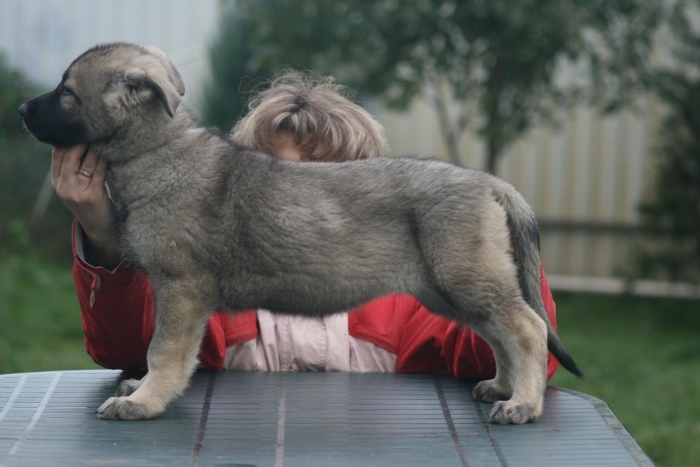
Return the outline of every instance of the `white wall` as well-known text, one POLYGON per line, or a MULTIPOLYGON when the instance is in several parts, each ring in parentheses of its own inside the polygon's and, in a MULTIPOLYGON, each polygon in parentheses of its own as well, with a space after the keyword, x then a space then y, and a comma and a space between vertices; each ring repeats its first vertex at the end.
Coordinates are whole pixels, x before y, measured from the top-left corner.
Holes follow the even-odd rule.
POLYGON ((106 42, 123 41, 154 45, 164 50, 183 76, 186 87, 185 99, 192 108, 197 108, 208 71, 207 56, 208 45, 218 26, 218 0, 1 0, 0 5, 0 51, 5 54, 12 66, 21 69, 32 79, 49 89, 58 84, 63 73, 73 59, 93 45, 106 42))

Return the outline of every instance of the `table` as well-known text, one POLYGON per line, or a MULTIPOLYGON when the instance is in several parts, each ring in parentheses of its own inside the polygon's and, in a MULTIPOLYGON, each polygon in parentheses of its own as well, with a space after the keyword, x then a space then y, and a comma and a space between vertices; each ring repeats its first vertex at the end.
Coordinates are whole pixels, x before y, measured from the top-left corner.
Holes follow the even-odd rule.
POLYGON ((197 372, 188 390, 156 419, 147 421, 108 421, 98 419, 94 410, 115 390, 120 372, 105 370, 0 374, 0 466, 217 466, 221 467, 266 466, 519 466, 627 466, 654 465, 604 402, 583 394, 552 387, 547 388, 544 414, 534 423, 518 426, 502 426, 485 423, 491 405, 473 401, 469 395, 473 385, 445 376, 404 374, 350 373, 197 372))

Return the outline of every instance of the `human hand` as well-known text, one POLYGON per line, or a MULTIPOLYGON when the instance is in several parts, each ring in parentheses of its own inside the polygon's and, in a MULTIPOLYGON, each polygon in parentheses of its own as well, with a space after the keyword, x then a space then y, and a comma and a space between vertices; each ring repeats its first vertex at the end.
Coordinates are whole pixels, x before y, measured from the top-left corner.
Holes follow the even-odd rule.
POLYGON ((116 240, 113 207, 105 182, 105 176, 108 165, 107 161, 94 150, 89 148, 85 145, 78 145, 68 148, 53 148, 52 153, 52 184, 59 198, 74 215, 82 227, 90 243, 90 250, 93 258, 99 265, 109 265, 117 263, 120 259, 116 240))

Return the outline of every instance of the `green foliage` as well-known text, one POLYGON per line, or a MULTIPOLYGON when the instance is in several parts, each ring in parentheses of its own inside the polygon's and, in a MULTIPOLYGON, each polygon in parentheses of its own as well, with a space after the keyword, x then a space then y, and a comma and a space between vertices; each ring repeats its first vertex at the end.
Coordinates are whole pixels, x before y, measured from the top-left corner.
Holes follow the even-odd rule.
POLYGON ((209 47, 209 60, 211 80, 204 89, 203 116, 203 123, 209 126, 216 126, 223 132, 228 133, 234 122, 243 116, 248 93, 254 88, 254 84, 262 78, 271 78, 273 74, 253 64, 250 44, 247 39, 249 34, 250 23, 234 2, 226 2, 221 4, 222 12, 218 35, 209 47))
POLYGON ((651 233, 654 240, 644 243, 639 252, 638 263, 640 274, 645 276, 700 283, 700 81, 668 76, 663 94, 671 112, 663 122, 661 141, 662 145, 658 160, 658 176, 655 189, 655 198, 641 206, 642 222, 651 233))
MULTIPOLYGON (((576 96, 581 89, 566 89, 555 83, 555 74, 564 59, 581 61, 597 86, 595 97, 614 96, 616 104, 623 101, 624 91, 644 81, 653 29, 661 18, 659 3, 640 0, 533 0, 516 2, 505 0, 460 2, 452 0, 379 0, 371 2, 356 0, 262 0, 255 2, 230 2, 224 15, 220 44, 228 40, 240 41, 226 66, 237 60, 237 66, 255 78, 285 67, 309 69, 321 74, 330 74, 363 95, 378 96, 391 106, 404 107, 422 92, 428 91, 439 116, 443 135, 453 162, 459 163, 458 142, 472 114, 470 103, 476 103, 479 109, 479 131, 488 146, 488 168, 494 170, 498 155, 521 134, 540 119, 551 117, 561 105, 576 96)), ((235 80, 222 86, 237 87, 235 80)))
POLYGON ((39 89, 28 81, 22 74, 9 68, 5 61, 4 57, 0 54, 0 207, 0 257, 11 253, 16 246, 17 235, 26 235, 33 248, 42 252, 45 257, 65 260, 70 258, 69 240, 71 218, 65 208, 54 198, 43 217, 32 220, 32 212, 38 196, 50 169, 50 149, 47 145, 36 142, 24 129, 18 111, 19 106, 28 99, 35 97, 40 93, 39 89))
POLYGON ((698 301, 569 294, 556 294, 559 334, 587 377, 581 381, 560 368, 549 384, 591 394, 607 403, 654 462, 660 466, 680 466, 700 465, 700 446, 697 442, 700 431, 700 401, 697 396, 700 391, 700 317, 698 301))
MULTIPOLYGON (((642 223, 651 234, 651 240, 642 244, 637 252, 637 265, 640 275, 644 276, 700 283, 700 76, 700 33, 694 32, 688 21, 686 11, 680 7, 672 19, 672 30, 676 40, 675 54, 681 66, 674 70, 666 69, 658 73, 655 88, 668 110, 662 126, 657 168, 658 172, 653 198, 641 206, 642 223)), ((696 14, 700 9, 700 2, 695 2, 696 14)))
POLYGON ((9 68, 6 62, 5 56, 0 53, 0 140, 14 139, 19 138, 25 135, 17 109, 26 99, 26 97, 36 95, 38 91, 20 72, 9 68))

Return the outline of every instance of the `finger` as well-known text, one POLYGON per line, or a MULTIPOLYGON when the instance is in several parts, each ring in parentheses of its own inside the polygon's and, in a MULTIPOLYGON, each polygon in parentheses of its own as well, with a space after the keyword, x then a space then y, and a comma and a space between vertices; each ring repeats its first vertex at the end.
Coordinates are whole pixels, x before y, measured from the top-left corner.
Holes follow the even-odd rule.
MULTIPOLYGON (((105 181, 105 177, 108 166, 108 161, 103 157, 98 155, 95 168, 90 179, 90 183, 85 188, 85 193, 92 193, 93 199, 101 199, 105 198, 111 200, 111 198, 107 189, 105 181)), ((85 169, 81 169, 82 172, 85 169)))
POLYGON ((93 180, 100 183, 104 182, 104 181, 108 166, 108 161, 103 157, 99 155, 97 162, 93 175, 93 180))
POLYGON ((63 163, 61 173, 62 177, 71 176, 77 175, 80 168, 82 155, 84 154, 86 149, 86 145, 77 145, 69 148, 66 151, 63 158, 63 163))
POLYGON ((61 174, 64 156, 68 149, 62 148, 53 147, 51 154, 52 159, 51 164, 52 187, 56 188, 59 179, 61 174))
POLYGON ((84 162, 88 158, 88 146, 84 145, 79 145, 71 148, 64 158, 63 173, 71 180, 79 183, 85 181, 89 183, 92 178, 97 156, 93 155, 85 166, 84 162))
POLYGON ((99 155, 95 149, 89 148, 83 159, 82 164, 79 169, 81 173, 85 173, 90 174, 90 178, 94 173, 99 159, 99 155))

